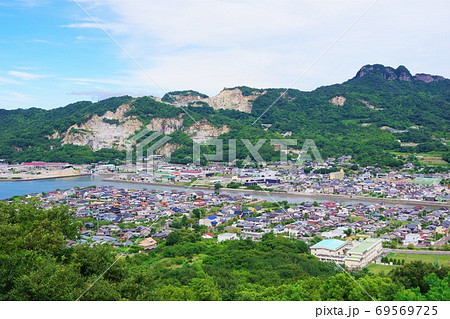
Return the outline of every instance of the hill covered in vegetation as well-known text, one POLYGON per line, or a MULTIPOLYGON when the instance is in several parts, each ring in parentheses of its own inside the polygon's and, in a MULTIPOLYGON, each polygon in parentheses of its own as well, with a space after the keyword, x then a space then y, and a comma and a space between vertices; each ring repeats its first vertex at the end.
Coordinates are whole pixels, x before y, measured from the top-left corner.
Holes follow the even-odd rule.
MULTIPOLYGON (((226 139, 237 139, 237 157, 244 160, 250 153, 239 139, 249 139, 254 145, 258 139, 285 138, 296 139, 299 143, 292 148, 300 149, 305 139, 313 139, 324 158, 352 155, 355 161, 363 165, 398 166, 405 162, 399 154, 406 158, 410 155, 436 151, 443 159, 448 158, 448 149, 450 114, 450 80, 437 76, 422 74, 411 75, 405 67, 401 66, 396 69, 379 65, 367 65, 357 72, 355 77, 341 84, 321 87, 311 92, 305 92, 293 89, 259 89, 240 87, 225 89, 217 96, 211 97, 193 90, 170 92, 161 99, 152 97, 132 98, 128 96, 107 99, 96 103, 80 102, 52 110, 35 109, 0 110, 0 158, 13 162, 36 160, 87 163, 99 161, 119 161, 125 159, 124 144, 131 136, 145 128, 172 137, 170 151, 173 162, 183 163, 192 162, 192 141, 201 142, 216 137, 225 139, 225 155, 228 148, 226 139)), ((279 154, 268 142, 263 145, 260 153, 266 161, 277 160, 279 154)), ((205 147, 205 152, 212 151, 205 147)))
POLYGON ((137 253, 131 249, 124 255, 109 245, 68 247, 66 240, 77 238, 79 225, 66 207, 56 206, 50 209, 40 209, 34 203, 16 202, 10 203, 0 202, 0 300, 229 300, 373 300, 450 300, 448 267, 418 262, 408 263, 387 274, 373 275, 364 271, 352 273, 353 279, 335 264, 322 262, 309 254, 307 245, 302 241, 266 234, 261 242, 243 241, 227 241, 218 243, 201 239, 201 230, 181 229, 172 233, 150 253, 137 253))

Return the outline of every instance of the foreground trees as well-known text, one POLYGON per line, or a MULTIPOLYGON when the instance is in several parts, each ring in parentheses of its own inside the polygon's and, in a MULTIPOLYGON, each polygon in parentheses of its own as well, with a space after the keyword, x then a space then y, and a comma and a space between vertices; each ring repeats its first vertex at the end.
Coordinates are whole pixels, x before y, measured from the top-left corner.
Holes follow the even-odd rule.
POLYGON ((183 230, 172 233, 166 242, 161 242, 157 248, 149 253, 126 256, 118 255, 114 249, 106 245, 94 247, 85 246, 70 248, 66 247, 66 239, 76 239, 78 225, 66 208, 58 207, 47 210, 38 209, 35 203, 0 203, 0 300, 113 300, 373 300, 450 300, 450 294, 448 268, 417 262, 398 267, 387 276, 370 275, 363 271, 354 274, 350 277, 334 264, 324 263, 309 254, 307 245, 300 241, 266 234, 261 242, 241 241, 227 241, 219 244, 200 240, 199 234, 194 231, 183 230))

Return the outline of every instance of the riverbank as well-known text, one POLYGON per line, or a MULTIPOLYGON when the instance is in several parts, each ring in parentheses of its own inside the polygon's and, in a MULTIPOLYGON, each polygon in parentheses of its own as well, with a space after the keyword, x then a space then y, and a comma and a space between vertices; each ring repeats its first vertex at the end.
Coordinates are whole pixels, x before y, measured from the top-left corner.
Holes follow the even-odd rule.
MULTIPOLYGON (((423 206, 427 208, 432 208, 434 209, 442 207, 446 207, 450 208, 450 202, 433 202, 413 200, 388 198, 379 198, 359 196, 340 195, 334 194, 292 192, 264 191, 241 189, 235 189, 222 187, 221 190, 225 190, 229 192, 233 192, 257 194, 262 194, 270 196, 270 194, 287 196, 292 198, 297 197, 301 197, 319 201, 342 201, 363 202, 380 203, 396 205, 417 206, 423 206)), ((141 182, 137 181, 130 181, 111 178, 104 178, 103 181, 112 182, 119 182, 132 184, 151 185, 189 189, 198 190, 215 190, 214 187, 186 185, 179 185, 164 183, 141 182)))

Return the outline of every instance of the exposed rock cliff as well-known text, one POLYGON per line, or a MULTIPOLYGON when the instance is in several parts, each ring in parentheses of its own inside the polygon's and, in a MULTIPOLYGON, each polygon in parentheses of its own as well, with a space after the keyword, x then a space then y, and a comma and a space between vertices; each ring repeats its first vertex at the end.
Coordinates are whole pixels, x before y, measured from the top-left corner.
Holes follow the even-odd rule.
POLYGON ((181 115, 177 118, 155 118, 151 119, 150 123, 145 127, 149 129, 149 130, 158 132, 164 134, 170 134, 182 128, 183 124, 183 120, 182 116, 185 114, 179 114, 181 115))
POLYGON ((178 104, 185 105, 191 104, 191 105, 200 107, 205 103, 215 109, 231 109, 243 112, 250 113, 252 108, 252 101, 264 93, 257 90, 253 91, 249 94, 244 94, 239 87, 231 89, 224 89, 217 95, 213 97, 207 97, 206 95, 193 91, 181 91, 169 93, 170 97, 166 94, 163 100, 174 105, 178 104))
MULTIPOLYGON (((63 144, 71 144, 83 146, 86 145, 95 151, 105 148, 114 148, 119 150, 123 150, 127 148, 127 142, 130 137, 134 135, 136 131, 142 129, 143 123, 135 117, 126 115, 133 107, 129 105, 122 105, 114 112, 108 111, 103 116, 94 115, 84 123, 80 125, 72 125, 63 135, 63 144)), ((216 137, 222 134, 229 132, 229 126, 215 127, 206 120, 203 120, 195 124, 184 130, 195 142, 200 143, 216 137)), ((155 131, 167 135, 179 130, 183 129, 183 113, 177 117, 171 118, 152 118, 146 128, 151 131, 155 131)), ((179 144, 167 143, 157 152, 158 154, 167 155, 181 147, 179 144)), ((55 137, 60 135, 54 134, 55 137)))
POLYGON ((205 98, 208 98, 208 96, 202 93, 200 93, 196 91, 191 90, 187 90, 185 91, 180 91, 170 92, 164 95, 161 100, 164 102, 176 104, 186 105, 191 102, 198 101, 205 98))
POLYGON ((212 125, 206 120, 202 120, 191 126, 185 130, 185 133, 190 136, 193 141, 197 143, 201 143, 219 136, 226 133, 230 131, 229 127, 225 125, 221 127, 217 128, 212 125))
POLYGON ((182 145, 177 144, 168 142, 155 151, 155 153, 159 155, 170 156, 173 152, 182 147, 182 145))
POLYGON ((382 110, 382 108, 377 107, 371 104, 367 101, 362 99, 360 101, 365 104, 368 108, 375 110, 382 110))
POLYGON ((243 112, 250 113, 252 109, 252 103, 250 103, 265 92, 260 93, 255 91, 250 95, 243 95, 242 91, 238 88, 233 89, 226 89, 222 90, 219 94, 213 97, 201 99, 215 109, 231 109, 243 112))
POLYGON ((414 76, 417 80, 419 80, 428 83, 433 82, 437 82, 446 80, 444 77, 440 76, 433 75, 427 74, 419 73, 414 76))
POLYGON ((347 99, 343 96, 336 96, 334 97, 329 100, 330 102, 331 103, 336 106, 343 106, 345 104, 346 100, 347 99))
POLYGON ((85 145, 96 151, 105 148, 113 148, 121 150, 126 149, 126 140, 142 127, 142 123, 134 117, 125 117, 125 114, 131 109, 131 105, 122 105, 114 112, 108 111, 102 116, 95 115, 81 125, 74 125, 64 134, 64 138, 62 140, 64 144, 85 145), (118 121, 115 123, 111 121, 111 120, 118 121))
POLYGON ((57 131, 53 131, 55 132, 51 135, 49 135, 45 136, 49 139, 60 139, 61 137, 60 133, 57 131))

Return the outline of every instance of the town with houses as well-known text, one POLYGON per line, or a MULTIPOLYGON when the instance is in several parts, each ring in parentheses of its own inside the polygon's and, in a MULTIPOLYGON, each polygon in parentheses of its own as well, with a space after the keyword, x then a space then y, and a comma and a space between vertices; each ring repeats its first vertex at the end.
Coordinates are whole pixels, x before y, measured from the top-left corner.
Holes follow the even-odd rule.
POLYGON ((314 162, 299 166, 276 163, 259 168, 240 168, 227 165, 215 164, 204 167, 171 164, 159 161, 152 171, 108 164, 72 165, 65 163, 32 162, 12 165, 0 164, 0 180, 21 180, 88 175, 101 176, 103 181, 129 183, 129 187, 103 186, 79 187, 36 194, 29 194, 26 198, 36 198, 41 207, 48 208, 57 205, 67 205, 72 211, 73 216, 81 222, 79 240, 68 242, 69 246, 107 244, 132 251, 145 252, 153 249, 170 234, 183 226, 202 233, 202 239, 220 242, 227 240, 247 240, 260 241, 265 233, 270 233, 302 240, 310 246, 311 253, 321 260, 338 263, 350 269, 359 269, 378 262, 391 250, 407 249, 414 250, 448 250, 450 218, 449 191, 448 183, 441 183, 449 180, 449 173, 424 174, 407 165, 398 170, 383 170, 372 167, 361 168, 350 163, 350 158, 330 159, 320 165, 314 162), (289 201, 275 201, 270 194, 307 195, 314 199, 296 202, 294 197, 289 201), (152 189, 152 185, 174 186, 178 189, 162 190, 152 189), (148 189, 133 190, 133 184, 148 184, 148 189), (270 198, 261 198, 260 194, 269 194, 270 198))
POLYGON ((261 168, 239 168, 231 165, 221 164, 214 164, 204 167, 189 165, 171 164, 159 161, 150 169, 143 168, 138 169, 134 166, 109 164, 73 165, 66 163, 31 162, 13 165, 0 162, 0 181, 21 180, 31 180, 53 178, 70 177, 84 175, 102 175, 105 180, 126 182, 212 188, 220 186, 220 188, 258 190, 285 193, 295 193, 315 195, 321 194, 328 195, 341 195, 347 197, 371 197, 389 200, 393 199, 415 201, 437 202, 447 204, 450 198, 448 183, 450 177, 450 173, 423 173, 419 170, 414 170, 414 164, 405 164, 403 168, 384 170, 374 167, 360 167, 351 163, 351 156, 335 159, 328 159, 325 163, 307 162, 302 166, 285 163, 274 163, 261 168))
POLYGON ((133 251, 145 252, 153 249, 172 232, 184 226, 202 233, 202 239, 220 242, 226 240, 247 240, 260 241, 265 233, 270 233, 302 240, 310 245, 311 253, 323 261, 331 261, 344 265, 350 269, 359 269, 377 261, 391 249, 419 249, 440 250, 448 246, 448 231, 450 224, 450 208, 444 207, 431 209, 420 205, 411 206, 374 203, 342 204, 336 201, 319 202, 315 201, 290 204, 286 201, 280 202, 272 202, 258 199, 258 193, 238 193, 234 195, 226 194, 217 191, 204 191, 192 189, 159 191, 148 189, 135 190, 108 186, 93 186, 85 188, 74 188, 38 194, 31 194, 25 197, 36 199, 42 208, 49 208, 55 205, 67 205, 72 211, 73 216, 81 222, 79 240, 68 242, 68 245, 88 245, 108 244, 118 248, 127 248, 134 247, 133 251))

